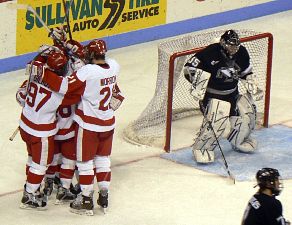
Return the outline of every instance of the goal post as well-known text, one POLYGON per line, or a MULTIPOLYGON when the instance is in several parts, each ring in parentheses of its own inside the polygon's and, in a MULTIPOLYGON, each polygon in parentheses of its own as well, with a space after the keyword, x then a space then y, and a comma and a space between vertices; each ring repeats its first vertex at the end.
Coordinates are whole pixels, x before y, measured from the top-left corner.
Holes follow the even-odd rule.
MULTIPOLYGON (((158 72, 155 92, 152 99, 138 118, 129 124, 124 131, 123 135, 126 140, 135 144, 153 146, 164 148, 165 151, 169 152, 171 148, 172 121, 191 116, 201 115, 199 108, 199 103, 193 99, 189 92, 191 85, 184 77, 182 72, 184 64, 188 58, 208 45, 218 41, 220 37, 225 31, 220 31, 211 31, 211 32, 186 35, 160 43, 158 47, 158 72)), ((256 103, 258 111, 257 118, 258 126, 268 127, 270 96, 272 61, 273 41, 273 37, 271 33, 264 33, 248 30, 236 30, 241 38, 241 42, 247 49, 250 55, 253 72, 256 75, 259 86, 264 92, 264 99, 256 103)), ((246 92, 244 85, 239 82, 239 92, 242 94, 246 92)))

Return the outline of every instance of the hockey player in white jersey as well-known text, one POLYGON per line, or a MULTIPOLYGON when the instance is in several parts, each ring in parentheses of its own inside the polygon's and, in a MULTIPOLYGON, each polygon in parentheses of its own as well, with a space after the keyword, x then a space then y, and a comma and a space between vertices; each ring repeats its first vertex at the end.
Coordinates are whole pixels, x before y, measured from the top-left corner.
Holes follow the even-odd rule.
POLYGON ((256 108, 252 99, 261 100, 263 92, 257 87, 255 76, 252 72, 252 68, 248 51, 240 42, 238 34, 233 30, 227 30, 221 37, 219 43, 215 43, 208 46, 199 52, 192 56, 184 66, 184 73, 185 77, 192 85, 192 95, 199 101, 201 109, 204 115, 204 119, 198 135, 193 146, 193 151, 195 160, 200 163, 208 163, 213 162, 215 157, 214 150, 217 146, 218 141, 222 136, 229 119, 231 130, 228 136, 228 140, 234 149, 243 152, 253 152, 257 147, 257 143, 250 135, 255 126, 256 108), (239 95, 238 85, 239 79, 246 81, 247 94, 243 95, 239 95))
POLYGON ((115 122, 114 112, 120 105, 124 98, 121 93, 117 85, 117 77, 119 73, 119 65, 115 60, 105 57, 107 49, 106 44, 103 40, 95 40, 86 45, 87 53, 87 59, 89 63, 67 78, 62 78, 52 74, 48 74, 40 75, 39 78, 49 85, 52 90, 57 91, 71 97, 81 97, 81 101, 78 105, 74 119, 77 123, 76 128, 77 164, 79 175, 79 180, 82 192, 70 205, 72 212, 80 214, 93 215, 93 184, 94 176, 96 176, 99 192, 99 196, 97 203, 103 208, 108 208, 108 194, 111 177, 110 158, 115 122), (95 173, 93 169, 95 164, 95 173))
MULTIPOLYGON (((74 138, 75 134, 75 126, 73 122, 73 118, 75 113, 76 105, 63 105, 58 109, 57 114, 58 133, 55 136, 55 149, 53 161, 47 171, 45 182, 44 192, 47 196, 51 195, 54 186, 57 190, 56 200, 55 204, 63 204, 64 202, 71 201, 75 198, 75 194, 71 193, 70 188, 72 185, 72 180, 74 175, 76 160, 76 147, 74 138)), ((84 47, 79 42, 72 40, 67 41, 66 32, 61 28, 53 28, 54 35, 58 37, 65 44, 61 46, 58 42, 54 41, 54 46, 43 46, 42 49, 47 47, 60 49, 63 53, 68 55, 68 61, 66 73, 62 76, 68 76, 85 65, 84 60, 85 54, 84 47)))
POLYGON ((64 95, 60 94, 49 89, 46 84, 37 79, 37 75, 51 73, 57 76, 64 73, 68 60, 66 56, 61 52, 52 51, 48 55, 45 63, 34 59, 28 66, 27 72, 31 79, 27 83, 28 86, 26 95, 19 93, 19 96, 25 97, 22 103, 23 107, 21 117, 19 124, 21 137, 26 144, 28 153, 27 172, 27 176, 24 193, 21 202, 21 208, 33 208, 44 209, 46 205, 44 198, 39 194, 38 190, 46 172, 47 168, 51 163, 53 159, 54 149, 54 136, 58 131, 56 115, 56 110, 64 101, 64 95))

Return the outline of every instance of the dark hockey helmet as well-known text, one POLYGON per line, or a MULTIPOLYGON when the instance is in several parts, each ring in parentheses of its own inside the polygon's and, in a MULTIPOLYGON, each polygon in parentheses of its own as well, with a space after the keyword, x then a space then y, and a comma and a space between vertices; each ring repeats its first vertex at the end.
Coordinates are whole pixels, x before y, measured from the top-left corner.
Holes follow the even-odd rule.
POLYGON ((276 196, 279 195, 283 188, 282 181, 281 183, 280 175, 277 169, 269 168, 263 168, 259 170, 256 175, 257 185, 258 186, 260 187, 260 191, 262 190, 269 189, 273 192, 271 193, 276 196))
POLYGON ((86 58, 86 59, 90 61, 94 58, 96 58, 105 59, 105 55, 107 51, 107 48, 105 40, 97 39, 92 41, 87 45, 85 46, 86 58))
POLYGON ((221 36, 220 41, 220 43, 223 48, 229 55, 233 55, 236 54, 240 47, 240 40, 238 34, 233 30, 228 30, 221 36))
POLYGON ((47 66, 48 64, 49 69, 55 72, 60 76, 64 76, 67 70, 67 68, 68 58, 61 52, 51 51, 48 55, 47 62, 47 66))

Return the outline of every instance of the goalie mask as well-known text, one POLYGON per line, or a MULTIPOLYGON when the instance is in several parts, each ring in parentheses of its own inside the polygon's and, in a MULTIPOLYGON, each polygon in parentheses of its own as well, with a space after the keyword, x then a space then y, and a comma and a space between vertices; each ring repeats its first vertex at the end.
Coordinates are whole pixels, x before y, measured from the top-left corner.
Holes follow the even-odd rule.
POLYGON ((60 76, 61 76, 65 75, 67 71, 67 67, 68 59, 63 53, 59 52, 52 51, 48 56, 47 60, 47 64, 50 70, 54 71, 56 73, 60 76))
POLYGON ((85 47, 86 54, 86 58, 89 62, 90 61, 93 59, 105 59, 105 53, 107 52, 107 48, 106 43, 104 40, 97 39, 92 41, 85 47))
POLYGON ((228 30, 221 36, 220 41, 220 43, 223 49, 231 56, 235 54, 236 54, 240 47, 240 40, 238 34, 233 30, 228 30))
POLYGON ((280 179, 280 175, 277 169, 269 168, 262 168, 262 169, 258 171, 256 175, 257 185, 258 186, 260 187, 260 191, 262 191, 266 189, 270 189, 271 190, 273 195, 275 196, 279 195, 283 188, 283 187, 282 183, 280 179))

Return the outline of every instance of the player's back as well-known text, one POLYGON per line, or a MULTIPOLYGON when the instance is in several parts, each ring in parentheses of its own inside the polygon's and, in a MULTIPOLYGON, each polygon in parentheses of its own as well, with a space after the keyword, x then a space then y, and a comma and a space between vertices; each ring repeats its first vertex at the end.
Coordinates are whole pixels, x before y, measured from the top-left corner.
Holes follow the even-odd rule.
POLYGON ((54 135, 57 131, 56 116, 56 111, 63 99, 63 95, 62 95, 51 90, 43 84, 36 81, 34 81, 29 84, 29 87, 25 104, 23 108, 20 123, 20 127, 30 134, 35 136, 42 137, 54 135))
POLYGON ((85 124, 82 126, 88 129, 98 131, 104 131, 113 129, 114 125, 114 112, 110 106, 110 100, 112 96, 113 89, 116 83, 118 72, 119 74, 119 66, 116 61, 111 59, 107 59, 105 64, 100 65, 90 64, 87 65, 78 70, 77 75, 78 79, 85 83, 85 88, 81 98, 81 100, 76 111, 77 117, 77 121, 80 125, 80 116, 85 124))
POLYGON ((250 200, 246 209, 242 225, 270 225, 268 224, 275 225, 281 225, 282 211, 282 207, 280 202, 272 196, 269 196, 265 194, 260 193, 256 193, 250 200))

